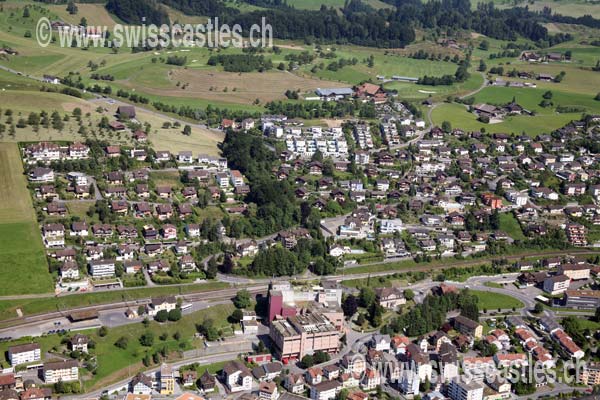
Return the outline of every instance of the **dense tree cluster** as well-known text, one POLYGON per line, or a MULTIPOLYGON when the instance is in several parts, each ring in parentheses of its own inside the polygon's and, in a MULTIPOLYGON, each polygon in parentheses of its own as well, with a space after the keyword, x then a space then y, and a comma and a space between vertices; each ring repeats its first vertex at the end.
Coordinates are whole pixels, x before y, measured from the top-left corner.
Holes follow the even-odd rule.
POLYGON ((208 59, 207 64, 212 66, 221 65, 226 72, 249 72, 256 71, 263 72, 272 69, 273 65, 270 58, 266 58, 262 55, 244 54, 218 54, 220 55, 212 56, 208 59))
POLYGON ((406 313, 394 319, 384 330, 390 332, 396 333, 401 332, 409 336, 418 336, 440 328, 446 319, 447 312, 454 310, 460 310, 460 314, 477 322, 479 311, 477 304, 477 297, 472 294, 467 290, 464 290, 459 293, 451 293, 441 296, 434 296, 430 295, 425 298, 422 303, 414 306, 406 313))
POLYGON ((161 0, 162 3, 168 6, 178 10, 187 15, 214 16, 220 16, 237 14, 239 12, 236 8, 228 7, 222 1, 206 0, 161 0))
POLYGON ((301 239, 293 250, 289 250, 280 246, 274 246, 260 251, 255 258, 249 268, 249 273, 253 275, 272 276, 290 276, 300 274, 309 268, 315 273, 319 275, 326 275, 334 273, 338 265, 338 260, 328 255, 326 249, 321 241, 317 240, 301 239))
POLYGON ((181 66, 185 65, 187 62, 187 58, 188 57, 184 56, 170 55, 172 56, 168 56, 166 60, 166 64, 172 65, 181 66))
POLYGON ((114 14, 122 20, 129 23, 136 24, 143 24, 141 23, 161 25, 169 23, 169 17, 165 8, 153 0, 146 0, 142 1, 136 0, 109 0, 106 5, 106 9, 110 12, 114 14))
POLYGON ((235 237, 246 235, 253 236, 263 236, 291 226, 296 225, 300 222, 300 210, 296 203, 292 185, 286 181, 278 181, 272 174, 270 170, 275 154, 266 147, 261 138, 250 134, 241 134, 230 131, 226 135, 222 148, 223 156, 227 158, 230 168, 240 170, 249 180, 250 192, 247 196, 246 201, 257 205, 256 213, 244 219, 238 219, 232 222, 224 220, 224 225, 229 225, 230 229, 235 237))
POLYGON ((460 83, 466 81, 470 75, 468 71, 470 64, 470 52, 465 59, 460 61, 457 69, 454 75, 444 75, 440 77, 426 76, 419 78, 418 84, 435 86, 446 85, 451 85, 455 83, 460 83))
POLYGON ((240 14, 231 18, 231 23, 238 23, 243 27, 244 31, 248 31, 252 24, 259 23, 264 16, 267 22, 272 25, 274 36, 281 39, 300 39, 304 40, 312 38, 328 41, 345 42, 362 45, 385 47, 402 47, 414 41, 415 33, 412 25, 399 20, 391 10, 383 10, 377 11, 365 7, 357 0, 351 0, 341 14, 335 9, 322 6, 320 10, 298 10, 288 7, 280 7, 240 14))
POLYGON ((374 104, 355 101, 319 102, 309 102, 295 103, 276 101, 278 102, 270 102, 265 105, 271 114, 282 114, 292 118, 303 118, 307 119, 328 118, 337 118, 345 116, 356 116, 362 118, 375 118, 375 112, 374 104))

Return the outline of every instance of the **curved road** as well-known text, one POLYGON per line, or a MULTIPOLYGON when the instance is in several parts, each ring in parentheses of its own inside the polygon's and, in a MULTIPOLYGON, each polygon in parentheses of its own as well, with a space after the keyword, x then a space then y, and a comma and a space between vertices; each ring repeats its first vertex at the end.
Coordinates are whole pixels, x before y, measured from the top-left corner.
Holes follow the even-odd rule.
MULTIPOLYGON (((464 99, 468 97, 472 96, 478 93, 486 87, 488 86, 487 79, 485 73, 480 71, 476 71, 482 76, 483 80, 483 81, 479 88, 476 89, 461 96, 459 96, 459 99, 464 99)), ((430 106, 427 113, 427 119, 430 126, 433 126, 432 115, 433 110, 438 106, 445 103, 441 102, 438 102, 440 103, 435 103, 430 106)))

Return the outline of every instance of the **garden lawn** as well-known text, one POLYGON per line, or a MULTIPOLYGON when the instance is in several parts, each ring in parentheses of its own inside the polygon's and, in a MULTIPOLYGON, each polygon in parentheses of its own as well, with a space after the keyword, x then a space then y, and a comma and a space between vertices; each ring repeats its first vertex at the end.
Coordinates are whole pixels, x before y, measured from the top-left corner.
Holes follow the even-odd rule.
POLYGON ((525 240, 525 236, 518 222, 512 213, 501 213, 500 216, 500 230, 506 232, 512 239, 517 240, 525 240))

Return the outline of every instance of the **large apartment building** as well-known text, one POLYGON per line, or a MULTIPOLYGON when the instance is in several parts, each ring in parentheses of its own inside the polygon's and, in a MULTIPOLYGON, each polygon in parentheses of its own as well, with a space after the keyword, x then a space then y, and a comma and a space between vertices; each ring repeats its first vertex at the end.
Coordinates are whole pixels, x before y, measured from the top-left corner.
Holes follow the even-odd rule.
POLYGON ((464 382, 460 379, 456 379, 451 382, 448 391, 449 397, 453 400, 481 400, 483 397, 483 391, 484 387, 481 383, 475 382, 464 382))
POLYGON ((454 318, 454 325, 455 329, 464 334, 470 335, 476 339, 480 339, 483 334, 483 326, 475 321, 472 320, 461 315, 454 318))
POLYGON ((340 333, 327 317, 319 313, 310 313, 291 316, 286 319, 272 321, 270 328, 270 335, 271 339, 275 345, 277 356, 283 360, 291 360, 301 359, 304 355, 312 353, 316 351, 323 351, 329 353, 334 353, 338 351, 340 333))
POLYGON ((93 278, 100 278, 115 277, 115 260, 93 260, 95 261, 90 261, 89 266, 89 271, 93 278))
POLYGON ((75 381, 79 379, 78 362, 75 360, 62 360, 64 361, 51 362, 45 363, 43 369, 44 382, 47 384, 51 384, 56 383, 60 381, 64 382, 75 381))
POLYGON ((38 343, 30 343, 29 344, 25 344, 14 346, 9 347, 8 352, 8 356, 11 366, 15 366, 21 364, 25 364, 35 362, 41 360, 41 349, 38 343))
POLYGON ((580 376, 580 380, 582 384, 589 385, 600 385, 600 362, 589 362, 586 363, 580 376))

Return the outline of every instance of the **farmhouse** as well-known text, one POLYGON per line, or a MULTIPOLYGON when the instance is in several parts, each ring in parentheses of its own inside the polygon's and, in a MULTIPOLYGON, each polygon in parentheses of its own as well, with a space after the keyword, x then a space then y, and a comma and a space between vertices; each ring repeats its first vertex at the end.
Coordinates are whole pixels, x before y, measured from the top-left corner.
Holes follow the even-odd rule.
POLYGON ((354 96, 365 101, 371 101, 377 104, 383 103, 387 101, 387 96, 381 87, 381 86, 369 83, 363 83, 355 88, 354 96))
POLYGON ((474 110, 476 114, 480 116, 484 116, 490 118, 495 118, 499 116, 500 112, 500 111, 496 106, 485 104, 479 104, 474 106, 474 110))

